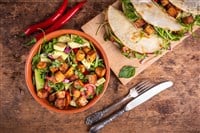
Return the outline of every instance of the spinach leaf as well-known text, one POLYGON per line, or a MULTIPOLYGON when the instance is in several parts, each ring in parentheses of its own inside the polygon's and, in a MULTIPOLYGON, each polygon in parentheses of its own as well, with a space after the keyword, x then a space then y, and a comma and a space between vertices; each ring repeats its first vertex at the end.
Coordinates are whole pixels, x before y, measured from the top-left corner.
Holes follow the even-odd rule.
POLYGON ((95 90, 96 95, 97 95, 101 94, 103 90, 104 84, 102 84, 98 86, 97 87, 95 90))
POLYGON ((129 78, 135 75, 135 67, 131 66, 124 66, 120 69, 119 76, 118 74, 119 78, 129 78))
POLYGON ((131 0, 121 0, 122 4, 122 9, 125 15, 129 20, 133 22, 139 18, 137 15, 137 14, 131 2, 129 1, 131 0))

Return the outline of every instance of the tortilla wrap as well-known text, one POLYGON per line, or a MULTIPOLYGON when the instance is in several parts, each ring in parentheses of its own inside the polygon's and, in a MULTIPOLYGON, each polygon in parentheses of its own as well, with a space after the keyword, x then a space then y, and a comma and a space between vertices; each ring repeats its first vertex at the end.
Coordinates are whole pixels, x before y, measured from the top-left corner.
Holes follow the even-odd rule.
POLYGON ((107 12, 108 22, 113 32, 120 41, 127 47, 134 51, 141 53, 152 53, 161 49, 161 45, 163 41, 162 39, 155 34, 153 34, 149 36, 143 36, 144 32, 143 33, 142 29, 138 29, 126 18, 122 12, 111 6, 110 5, 107 12))
POLYGON ((169 0, 171 3, 172 4, 178 8, 186 12, 196 15, 200 14, 200 1, 198 0, 169 0))
POLYGON ((133 5, 138 14, 148 23, 154 26, 156 26, 167 30, 174 31, 178 31, 182 30, 183 27, 178 23, 176 19, 170 16, 163 10, 153 2, 150 0, 131 0, 131 2, 133 5))

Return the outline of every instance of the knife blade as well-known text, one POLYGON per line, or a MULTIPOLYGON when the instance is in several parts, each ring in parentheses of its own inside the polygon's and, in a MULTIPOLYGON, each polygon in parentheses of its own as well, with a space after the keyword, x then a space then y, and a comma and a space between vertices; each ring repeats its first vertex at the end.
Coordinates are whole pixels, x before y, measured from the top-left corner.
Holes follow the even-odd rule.
POLYGON ((163 82, 153 87, 139 96, 128 103, 125 107, 125 111, 128 111, 136 107, 141 104, 150 99, 157 94, 166 89, 172 86, 173 84, 173 82, 171 81, 166 81, 164 82, 163 82))
POLYGON ((160 83, 157 85, 153 87, 137 97, 126 104, 125 107, 121 108, 120 110, 106 118, 106 119, 103 120, 98 123, 97 123, 90 128, 89 133, 95 133, 99 131, 101 129, 107 124, 114 120, 116 118, 121 115, 125 112, 129 111, 141 104, 145 102, 153 97, 159 93, 172 86, 173 84, 173 82, 171 81, 166 81, 161 83, 160 83))

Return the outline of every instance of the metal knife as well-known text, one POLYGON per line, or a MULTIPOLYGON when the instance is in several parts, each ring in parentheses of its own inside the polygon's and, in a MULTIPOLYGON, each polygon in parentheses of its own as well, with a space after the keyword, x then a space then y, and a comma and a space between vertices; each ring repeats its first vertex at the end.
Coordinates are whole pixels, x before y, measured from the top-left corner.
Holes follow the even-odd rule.
POLYGON ((166 81, 164 82, 163 82, 153 87, 147 91, 136 98, 127 103, 124 107, 115 113, 111 115, 105 119, 94 125, 90 128, 89 133, 95 133, 99 131, 101 129, 107 124, 114 120, 116 118, 121 115, 125 112, 129 111, 141 104, 150 99, 157 94, 170 87, 174 84, 173 83, 172 81, 166 81))

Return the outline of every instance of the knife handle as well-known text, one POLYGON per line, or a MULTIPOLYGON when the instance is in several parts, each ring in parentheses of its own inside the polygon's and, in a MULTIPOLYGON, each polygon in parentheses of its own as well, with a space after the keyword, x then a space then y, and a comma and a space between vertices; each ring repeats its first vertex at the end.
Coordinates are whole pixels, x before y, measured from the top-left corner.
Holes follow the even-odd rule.
POLYGON ((93 126, 90 128, 89 133, 96 133, 106 125, 111 122, 116 118, 122 115, 125 111, 125 109, 123 108, 118 111, 110 115, 110 116, 103 120, 97 123, 93 126))
POLYGON ((86 122, 85 120, 86 125, 91 125, 103 118, 103 117, 106 113, 112 111, 110 110, 116 109, 114 108, 121 104, 125 101, 126 101, 130 98, 132 98, 128 95, 119 101, 107 107, 102 110, 96 112, 92 114, 87 117, 86 118, 86 122))

